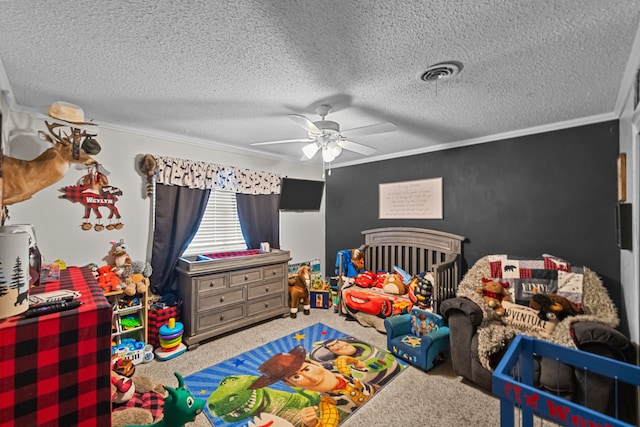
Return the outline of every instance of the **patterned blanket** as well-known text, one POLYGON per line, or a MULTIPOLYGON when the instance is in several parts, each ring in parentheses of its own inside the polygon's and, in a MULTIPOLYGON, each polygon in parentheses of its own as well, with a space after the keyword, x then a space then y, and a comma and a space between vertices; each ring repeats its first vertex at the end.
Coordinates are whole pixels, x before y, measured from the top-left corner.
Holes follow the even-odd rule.
MULTIPOLYGON (((480 361, 485 368, 493 370, 489 363, 491 355, 500 351, 517 333, 531 336, 571 348, 576 348, 570 332, 572 323, 579 321, 592 321, 615 327, 620 323, 616 308, 601 280, 595 273, 586 267, 576 267, 565 261, 554 257, 546 256, 539 260, 520 260, 515 264, 505 255, 492 255, 479 259, 466 274, 458 286, 457 297, 465 297, 476 303, 483 311, 483 319, 478 329, 478 349, 480 361), (494 278, 499 276, 501 281, 506 280, 515 287, 511 291, 515 302, 522 302, 523 304, 513 304, 517 308, 528 309, 527 291, 532 288, 523 285, 532 282, 524 279, 534 278, 548 290, 556 289, 558 293, 562 292, 576 302, 580 298, 584 314, 568 317, 552 325, 543 325, 539 328, 528 327, 522 322, 507 323, 484 302, 482 296, 475 291, 482 283, 483 278, 494 278), (534 273, 526 270, 547 270, 534 273), (547 276, 528 278, 529 273, 533 276, 547 276), (545 268, 531 268, 532 266, 545 268)), ((521 320, 524 316, 518 313, 515 320, 521 320)))

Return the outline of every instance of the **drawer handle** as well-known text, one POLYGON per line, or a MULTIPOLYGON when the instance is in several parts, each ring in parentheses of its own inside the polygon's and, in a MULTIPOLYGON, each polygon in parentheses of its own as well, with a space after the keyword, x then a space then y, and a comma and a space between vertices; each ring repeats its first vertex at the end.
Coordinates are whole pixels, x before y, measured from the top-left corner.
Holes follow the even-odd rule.
POLYGON ((210 285, 208 286, 213 287, 215 286, 215 282, 211 281, 213 282, 210 282, 210 285))
POLYGON ((222 296, 221 295, 220 302, 224 302, 225 298, 226 297, 222 296))
POLYGON ((272 272, 273 275, 276 275, 277 274, 277 270, 274 269, 272 272))
POLYGON ((221 316, 220 314, 220 321, 223 321, 225 317, 223 313, 221 316))
POLYGON ((269 307, 269 303, 267 303, 269 302, 265 303, 265 308, 268 308, 269 307))
POLYGON ((247 275, 245 275, 244 278, 245 281, 249 279, 249 276, 247 275))
POLYGON ((269 292, 269 287, 265 287, 265 291, 268 292, 269 292))

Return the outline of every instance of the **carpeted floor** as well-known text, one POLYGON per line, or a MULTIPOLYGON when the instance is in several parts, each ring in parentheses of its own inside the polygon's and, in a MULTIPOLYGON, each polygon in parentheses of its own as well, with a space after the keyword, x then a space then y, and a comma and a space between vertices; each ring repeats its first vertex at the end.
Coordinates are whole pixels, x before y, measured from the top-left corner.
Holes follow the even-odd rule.
MULTIPOLYGON (((446 361, 427 372, 409 366, 366 404, 344 422, 340 427, 371 427, 394 426, 414 427, 423 426, 438 427, 467 426, 484 427, 499 426, 499 402, 497 398, 465 382, 453 373, 450 363, 446 361)), ((348 320, 330 310, 312 309, 310 315, 306 316, 300 313, 296 319, 280 317, 228 335, 202 343, 198 348, 166 361, 154 361, 136 366, 136 375, 145 375, 165 384, 175 387, 177 383, 173 373, 177 371, 184 377, 281 337, 287 334, 319 322, 379 347, 386 348, 386 336, 375 329, 363 327, 357 322, 348 320)), ((211 427, 210 421, 201 413, 191 427, 211 427)), ((543 426, 551 426, 555 424, 545 422, 543 426)))

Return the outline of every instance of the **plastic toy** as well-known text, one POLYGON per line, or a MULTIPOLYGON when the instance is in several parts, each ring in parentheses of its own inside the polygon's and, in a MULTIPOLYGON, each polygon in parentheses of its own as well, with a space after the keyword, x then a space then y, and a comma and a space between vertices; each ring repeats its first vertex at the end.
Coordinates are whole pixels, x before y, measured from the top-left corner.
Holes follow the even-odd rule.
POLYGON ((156 357, 160 360, 167 360, 178 356, 186 351, 186 347, 182 342, 182 336, 185 328, 181 322, 176 322, 175 318, 170 318, 168 323, 160 327, 159 334, 160 347, 155 350, 156 357))
POLYGON ((174 373, 179 383, 179 387, 175 389, 171 387, 163 386, 169 395, 165 399, 163 410, 163 418, 149 426, 156 427, 182 427, 187 423, 194 422, 197 416, 203 411, 204 403, 202 400, 197 400, 189 390, 184 385, 184 381, 181 375, 177 372, 174 373))

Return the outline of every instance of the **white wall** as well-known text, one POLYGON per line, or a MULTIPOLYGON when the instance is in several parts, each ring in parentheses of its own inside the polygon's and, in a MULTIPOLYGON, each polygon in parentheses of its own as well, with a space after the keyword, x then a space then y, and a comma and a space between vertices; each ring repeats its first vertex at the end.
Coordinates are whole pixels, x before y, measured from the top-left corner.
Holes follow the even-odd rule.
MULTIPOLYGON (((91 262, 103 265, 111 247, 110 242, 124 238, 128 245, 130 257, 135 260, 151 260, 152 216, 150 199, 144 197, 144 179, 135 169, 135 156, 146 153, 205 161, 218 164, 265 171, 302 179, 321 180, 322 169, 316 166, 310 167, 297 163, 251 157, 162 138, 99 126, 95 129, 103 151, 94 157, 110 172, 109 183, 124 191, 116 205, 120 212, 124 226, 121 230, 83 231, 80 226, 84 212, 84 206, 59 198, 61 187, 77 184, 78 179, 86 173, 86 169, 72 167, 61 181, 35 194, 33 198, 9 207, 10 220, 6 224, 31 224, 35 226, 38 245, 47 262, 62 258, 68 265, 85 265, 91 262)), ((281 248, 291 251, 292 262, 299 262, 317 258, 322 259, 324 255, 325 227, 323 202, 320 212, 281 213, 281 248)), ((47 130, 44 122, 22 113, 8 111, 7 106, 2 104, 5 138, 13 130, 13 136, 5 149, 6 154, 16 157, 30 159, 46 148, 46 144, 31 136, 18 136, 15 130, 47 130)), ((103 223, 107 224, 106 215, 107 209, 102 209, 103 223)))
POLYGON ((632 245, 633 250, 621 250, 621 280, 626 308, 629 315, 629 328, 631 341, 640 344, 640 296, 640 258, 638 254, 640 247, 639 227, 640 225, 639 216, 640 188, 639 184, 640 152, 639 146, 640 142, 639 132, 640 128, 640 108, 634 116, 633 101, 633 96, 628 96, 620 122, 620 152, 626 154, 626 164, 627 168, 626 179, 627 192, 625 203, 631 203, 633 217, 632 226, 633 230, 632 245))

